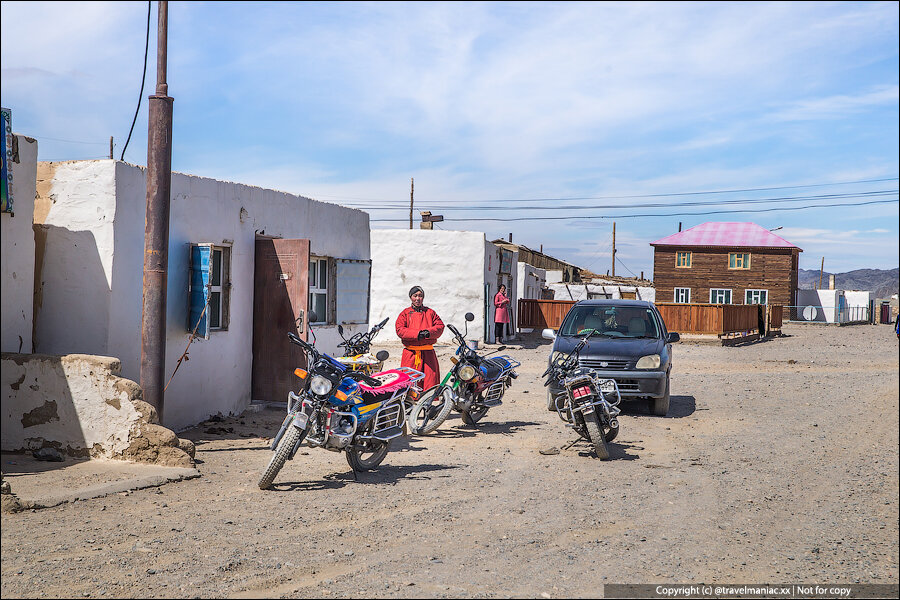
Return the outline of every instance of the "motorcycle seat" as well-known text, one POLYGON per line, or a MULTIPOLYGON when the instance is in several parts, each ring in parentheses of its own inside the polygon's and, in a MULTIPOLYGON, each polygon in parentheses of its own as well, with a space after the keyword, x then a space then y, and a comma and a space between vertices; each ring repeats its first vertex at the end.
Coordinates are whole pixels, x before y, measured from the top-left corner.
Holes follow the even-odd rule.
POLYGON ((498 379, 503 371, 503 368, 489 359, 482 362, 480 367, 484 377, 487 380, 494 380, 498 379))

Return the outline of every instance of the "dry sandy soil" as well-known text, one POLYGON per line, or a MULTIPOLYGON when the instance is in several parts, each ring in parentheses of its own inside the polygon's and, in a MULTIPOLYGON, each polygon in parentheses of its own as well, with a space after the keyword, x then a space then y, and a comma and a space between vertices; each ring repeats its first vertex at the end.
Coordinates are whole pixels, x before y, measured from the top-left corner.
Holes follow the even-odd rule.
MULTIPOLYGON (((550 347, 539 339, 507 351, 523 364, 501 407, 491 410, 477 429, 464 426, 455 414, 433 435, 399 440, 379 471, 354 477, 342 455, 308 448, 280 472, 273 490, 260 492, 255 483, 270 458, 268 443, 283 415, 275 408, 202 425, 179 435, 195 441, 202 478, 2 517, 2 597, 599 597, 604 583, 898 583, 898 341, 890 326, 837 327, 787 324, 784 337, 741 347, 676 344, 671 412, 667 418, 653 417, 644 405, 626 405, 610 461, 600 461, 555 414, 547 412, 540 376, 550 347), (553 447, 563 449, 553 456, 538 452, 553 447)), ((439 352, 446 366, 449 347, 439 352)))

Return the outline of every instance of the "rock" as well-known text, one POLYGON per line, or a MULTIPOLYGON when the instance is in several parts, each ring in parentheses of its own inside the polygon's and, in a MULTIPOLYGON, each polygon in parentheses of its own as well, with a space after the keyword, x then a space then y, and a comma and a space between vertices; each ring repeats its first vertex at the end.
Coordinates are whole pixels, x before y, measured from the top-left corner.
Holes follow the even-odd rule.
POLYGON ((178 437, 173 431, 160 425, 152 424, 145 424, 141 429, 141 437, 147 438, 151 446, 166 447, 178 447, 178 437))
POLYGON ((154 462, 159 465, 166 466, 188 468, 194 467, 193 459, 183 450, 178 447, 159 447, 157 458, 154 462))
POLYGON ((159 420, 158 413, 154 407, 148 403, 141 400, 131 400, 134 407, 141 416, 143 422, 151 424, 159 424, 159 420))
POLYGON ((0 497, 0 501, 2 501, 2 513, 13 513, 22 511, 26 508, 18 499, 15 494, 10 493, 8 494, 4 494, 0 497))
POLYGON ((195 458, 196 451, 195 446, 193 442, 189 440, 181 438, 178 439, 177 447, 182 450, 189 455, 191 459, 195 458))
POLYGON ((57 449, 50 447, 44 447, 32 452, 33 457, 38 460, 44 461, 61 462, 65 460, 61 453, 57 449))
POLYGON ((1 484, 0 482, 0 494, 11 494, 11 488, 9 482, 3 480, 1 484))
POLYGON ((557 455, 560 453, 560 449, 556 447, 552 447, 548 448, 539 450, 539 453, 543 455, 557 455))

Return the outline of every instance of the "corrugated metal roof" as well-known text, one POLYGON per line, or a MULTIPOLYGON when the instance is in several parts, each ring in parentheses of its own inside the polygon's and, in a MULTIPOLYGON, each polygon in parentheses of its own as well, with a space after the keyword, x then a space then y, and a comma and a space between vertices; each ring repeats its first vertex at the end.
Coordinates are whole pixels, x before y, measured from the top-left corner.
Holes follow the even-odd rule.
POLYGON ((693 246, 761 247, 799 248, 755 223, 743 222, 708 222, 650 243, 651 246, 660 245, 693 246))

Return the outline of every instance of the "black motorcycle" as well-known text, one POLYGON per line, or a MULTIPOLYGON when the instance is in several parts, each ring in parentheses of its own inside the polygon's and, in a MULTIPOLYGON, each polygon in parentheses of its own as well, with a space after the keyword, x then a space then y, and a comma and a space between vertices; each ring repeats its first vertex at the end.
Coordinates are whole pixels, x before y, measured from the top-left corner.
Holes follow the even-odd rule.
POLYGON ((549 366, 541 376, 546 378, 545 387, 556 381, 563 391, 552 397, 552 403, 562 420, 593 445, 598 459, 608 460, 610 456, 607 444, 619 434, 619 424, 617 418, 620 412, 618 407, 621 397, 616 382, 611 379, 601 379, 593 369, 579 365, 578 356, 596 330, 591 329, 578 332, 584 336, 567 356, 557 352, 551 357, 549 366))
POLYGON ((336 359, 354 371, 361 371, 369 375, 382 370, 384 361, 388 358, 389 354, 385 351, 380 351, 373 356, 370 351, 371 342, 390 319, 386 318, 367 332, 358 332, 349 338, 345 338, 342 324, 336 328, 344 341, 337 345, 344 348, 343 356, 336 359))

